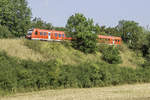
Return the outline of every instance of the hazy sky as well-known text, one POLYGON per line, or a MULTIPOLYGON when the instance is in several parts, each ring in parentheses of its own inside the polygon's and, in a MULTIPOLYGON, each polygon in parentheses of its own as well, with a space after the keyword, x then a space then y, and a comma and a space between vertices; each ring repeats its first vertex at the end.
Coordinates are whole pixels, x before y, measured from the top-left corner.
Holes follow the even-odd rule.
POLYGON ((74 14, 75 13, 83 13, 86 17, 91 18, 93 18, 95 23, 98 23, 99 25, 114 26, 118 24, 118 21, 123 19, 128 20, 133 20, 139 22, 140 24, 141 25, 146 27, 149 23, 150 25, 150 0, 27 0, 29 4, 29 6, 32 10, 33 17, 40 17, 45 21, 52 23, 55 26, 65 26, 67 21, 68 17, 74 14))

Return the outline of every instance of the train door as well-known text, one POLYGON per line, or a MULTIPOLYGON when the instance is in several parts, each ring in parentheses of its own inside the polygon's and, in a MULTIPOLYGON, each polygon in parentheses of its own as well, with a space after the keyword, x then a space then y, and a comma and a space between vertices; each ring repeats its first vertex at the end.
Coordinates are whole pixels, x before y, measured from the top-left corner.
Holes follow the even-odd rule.
POLYGON ((38 30, 36 30, 33 35, 33 38, 31 39, 38 39, 39 38, 38 35, 39 34, 38 30))
POLYGON ((51 32, 48 32, 48 40, 51 40, 51 32))
POLYGON ((115 39, 113 39, 113 46, 115 43, 115 39))

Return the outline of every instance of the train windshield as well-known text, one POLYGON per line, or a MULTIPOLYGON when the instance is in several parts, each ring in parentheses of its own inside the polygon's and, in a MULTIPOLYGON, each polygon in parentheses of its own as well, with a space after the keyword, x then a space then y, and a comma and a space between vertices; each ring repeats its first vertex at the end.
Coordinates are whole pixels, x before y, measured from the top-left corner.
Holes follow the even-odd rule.
POLYGON ((33 30, 29 30, 27 34, 28 35, 32 35, 33 30))

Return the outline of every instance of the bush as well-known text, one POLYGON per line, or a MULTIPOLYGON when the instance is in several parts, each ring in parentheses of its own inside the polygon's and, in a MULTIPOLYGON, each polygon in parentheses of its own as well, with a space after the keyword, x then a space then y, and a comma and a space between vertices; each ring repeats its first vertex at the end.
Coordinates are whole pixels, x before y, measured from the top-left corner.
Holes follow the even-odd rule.
POLYGON ((79 32, 77 36, 75 38, 77 39, 73 40, 72 39, 72 44, 74 48, 79 50, 85 53, 95 53, 97 49, 97 42, 96 38, 97 38, 96 34, 95 34, 88 32, 79 32))
POLYGON ((118 47, 114 46, 113 46, 101 45, 103 46, 99 46, 101 47, 100 50, 102 53, 102 58, 107 62, 111 64, 118 64, 122 62, 121 58, 119 54, 120 54, 118 47))
POLYGON ((4 26, 0 25, 0 38, 8 38, 13 36, 6 26, 4 26))

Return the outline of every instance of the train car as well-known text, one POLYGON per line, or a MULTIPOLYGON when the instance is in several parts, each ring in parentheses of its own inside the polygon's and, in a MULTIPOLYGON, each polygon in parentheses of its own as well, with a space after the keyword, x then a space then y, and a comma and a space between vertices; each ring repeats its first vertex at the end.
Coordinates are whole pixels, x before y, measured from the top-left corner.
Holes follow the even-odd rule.
MULTIPOLYGON (((30 29, 27 34, 26 37, 26 38, 34 40, 40 40, 55 41, 69 40, 73 40, 72 39, 71 37, 66 37, 66 35, 64 31, 47 30, 43 29, 39 29, 35 28, 36 29, 30 29)), ((98 35, 98 39, 99 43, 103 43, 111 45, 121 45, 121 41, 122 41, 121 37, 108 36, 102 35, 98 35)))
POLYGON ((52 30, 38 29, 30 29, 27 34, 26 37, 26 38, 34 40, 41 40, 54 41, 69 40, 73 39, 70 37, 66 37, 66 33, 65 35, 64 31, 58 31, 52 30))
POLYGON ((102 35, 98 35, 98 41, 101 43, 103 43, 111 45, 121 45, 121 41, 122 41, 121 37, 109 36, 102 35))

